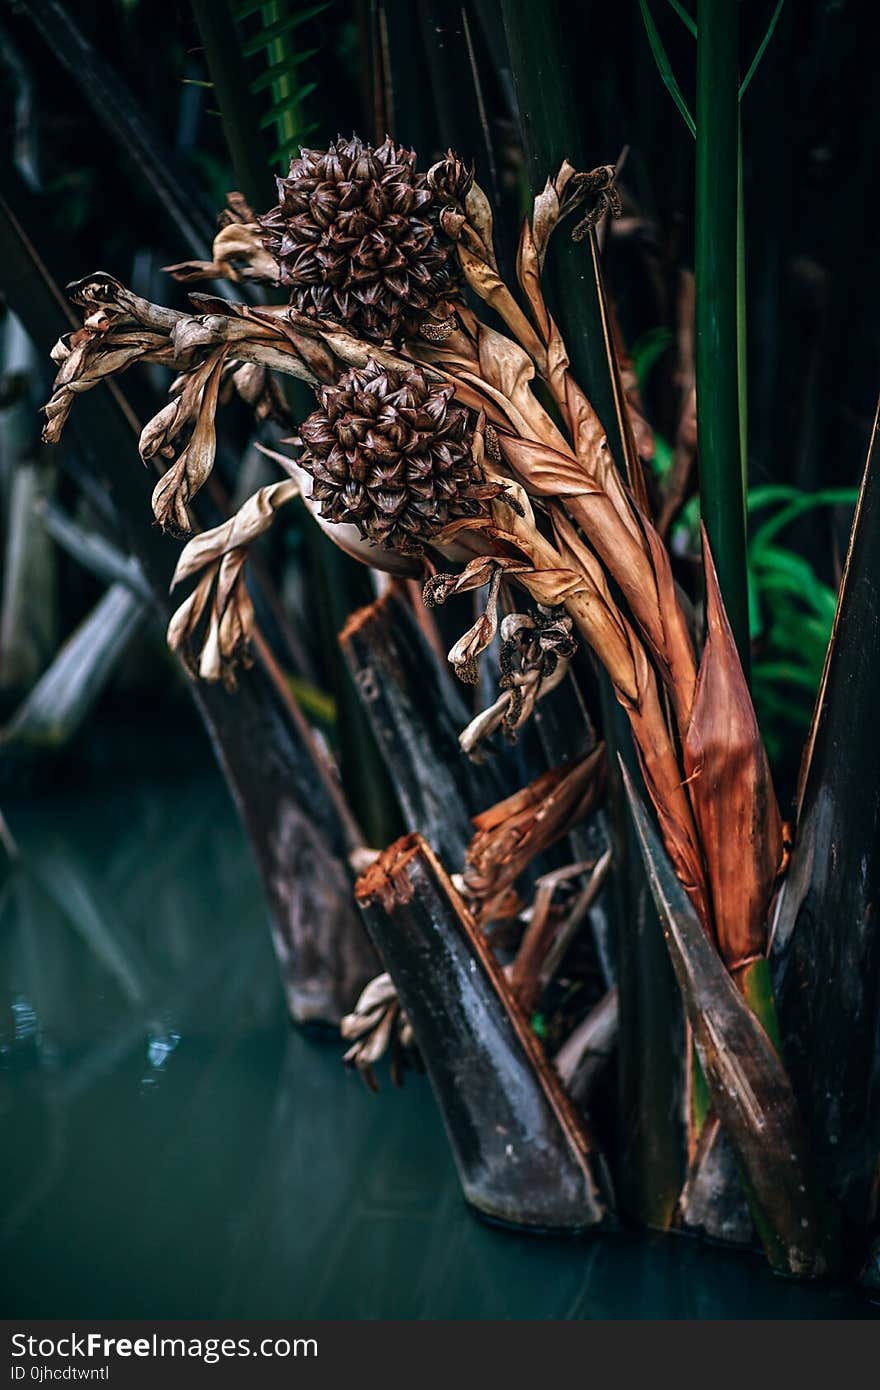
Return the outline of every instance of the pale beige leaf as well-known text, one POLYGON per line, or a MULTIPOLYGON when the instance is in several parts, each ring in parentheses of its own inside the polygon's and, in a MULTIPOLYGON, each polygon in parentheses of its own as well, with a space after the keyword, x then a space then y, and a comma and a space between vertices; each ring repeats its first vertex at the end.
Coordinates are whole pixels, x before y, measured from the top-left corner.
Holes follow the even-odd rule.
POLYGON ((250 497, 230 519, 218 526, 193 537, 180 554, 171 584, 172 589, 184 579, 230 550, 246 546, 270 527, 279 508, 299 493, 299 486, 296 480, 288 479, 263 487, 250 497))

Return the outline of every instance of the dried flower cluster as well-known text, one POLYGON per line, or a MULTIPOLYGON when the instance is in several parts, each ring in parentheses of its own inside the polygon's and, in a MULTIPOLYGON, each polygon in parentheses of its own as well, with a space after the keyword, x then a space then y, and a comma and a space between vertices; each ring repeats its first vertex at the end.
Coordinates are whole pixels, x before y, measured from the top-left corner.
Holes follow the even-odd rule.
POLYGON ((299 312, 314 318, 336 320, 360 337, 376 344, 416 333, 425 314, 456 289, 457 272, 451 244, 438 230, 439 192, 459 197, 466 190, 447 179, 437 188, 430 186, 427 175, 417 172, 415 152, 394 144, 390 137, 376 149, 356 139, 339 140, 326 151, 302 150, 300 158, 292 161, 289 176, 278 180, 278 204, 260 219, 265 247, 277 264, 280 283, 291 288, 291 302, 299 312))
MULTIPOLYGON (((165 468, 152 498, 156 517, 168 530, 192 531, 191 504, 214 467, 217 405, 235 388, 264 416, 282 411, 271 373, 289 373, 317 388, 318 407, 300 427, 300 456, 275 454, 291 478, 261 490, 230 521, 188 541, 174 579, 195 584, 170 623, 169 639, 201 677, 229 681, 247 652, 254 619, 243 576, 247 547, 297 491, 327 534, 366 563, 424 577, 426 603, 485 589, 485 607, 448 653, 460 678, 476 684, 479 658, 501 632, 501 687, 497 699, 463 731, 463 746, 474 753, 496 728, 514 736, 541 697, 563 678, 577 641, 592 649, 626 715, 668 859, 699 921, 694 933, 737 1008, 746 1009, 729 976, 747 993, 750 970, 767 953, 766 917, 782 854, 781 823, 764 750, 705 539, 706 642, 698 653, 646 495, 632 436, 646 431, 619 394, 625 458, 612 460, 604 427, 570 369, 565 343, 543 297, 542 276, 551 236, 563 219, 579 214, 574 233, 597 268, 594 223, 619 207, 610 167, 579 174, 566 162, 540 193, 520 235, 513 288, 498 270, 489 202, 454 154, 422 174, 413 153, 388 140, 375 150, 353 138, 323 151, 303 151, 279 186, 279 204, 259 220, 235 201, 215 244, 213 261, 175 267, 179 278, 271 279, 290 288, 290 305, 260 307, 194 294, 191 315, 149 304, 101 272, 71 287, 85 325, 55 348, 58 375, 47 411, 46 439, 57 440, 77 394, 140 359, 177 369, 169 403, 142 431, 141 455, 165 468), (471 305, 486 305, 495 328, 471 305), (528 601, 511 601, 514 585, 528 601)), ((520 911, 515 882, 528 862, 596 803, 605 774, 602 751, 565 765, 480 817, 461 882, 483 925, 520 911)), ((392 987, 376 981, 346 1024, 351 1060, 369 1077, 372 1061, 405 1029, 392 987)), ((777 1099, 788 1083, 761 1029, 748 1034, 754 1055, 779 1071, 777 1099)), ((528 953, 546 958, 548 913, 534 918, 528 953)), ((711 1067, 707 1074, 719 1115, 735 1092, 711 1067)), ((748 1119, 757 1133, 767 1118, 756 1110, 748 1119)), ((606 344, 612 372, 616 362, 610 328, 606 344)))
MULTIPOLYGON (((181 371, 169 405, 143 430, 142 455, 173 460, 155 489, 154 508, 163 525, 189 530, 188 506, 214 465, 216 409, 223 382, 242 365, 290 372, 320 385, 319 408, 302 426, 303 453, 289 471, 309 483, 308 504, 351 550, 366 544, 366 559, 425 546, 465 561, 462 572, 430 581, 428 598, 488 585, 487 611, 451 650, 450 658, 464 679, 474 680, 477 659, 497 634, 500 587, 514 580, 543 608, 563 608, 575 631, 596 653, 629 715, 646 782, 673 863, 699 914, 732 969, 740 969, 764 950, 766 907, 780 857, 780 823, 760 740, 707 555, 712 636, 699 666, 664 547, 648 516, 639 509, 609 453, 604 429, 570 372, 563 341, 542 297, 541 274, 552 230, 592 195, 603 208, 615 205, 609 170, 583 176, 566 164, 536 199, 533 218, 523 226, 517 261, 520 300, 498 273, 488 202, 454 155, 422 175, 413 155, 388 141, 376 151, 352 139, 294 162, 277 208, 262 221, 268 248, 294 291, 293 308, 258 309, 201 297, 194 318, 147 304, 104 275, 80 283, 73 292, 87 310, 83 341, 67 345, 49 413, 55 439, 75 393, 136 359, 174 361, 181 371), (392 345, 433 311, 434 299, 459 276, 506 326, 500 333, 458 301, 448 334, 409 337, 403 354, 392 345), (726 812, 745 839, 720 834, 715 821, 719 778, 729 782, 726 812), (532 387, 536 378, 555 404, 555 419, 532 387), (332 307, 348 333, 323 316, 332 307), (731 715, 720 729, 717 709, 731 715)), ((243 585, 229 581, 215 591, 216 655, 201 663, 206 673, 227 675, 245 647, 249 627, 243 585)), ((547 656, 540 643, 515 674, 511 667, 502 715, 513 728, 536 692, 535 673, 547 656)), ((191 635, 193 614, 207 604, 204 578, 171 630, 191 635)), ((227 221, 222 238, 234 228, 239 248, 254 243, 248 225, 227 221)), ((626 459, 628 477, 635 478, 638 460, 626 459)))
POLYGON ((454 387, 432 385, 418 366, 396 370, 370 359, 364 369, 348 369, 334 385, 319 389, 319 408, 302 424, 301 435, 305 448, 298 461, 315 480, 311 495, 326 521, 354 523, 364 538, 383 547, 412 551, 457 519, 488 514, 485 503, 502 489, 485 481, 473 453, 474 429, 467 410, 453 403, 454 387))

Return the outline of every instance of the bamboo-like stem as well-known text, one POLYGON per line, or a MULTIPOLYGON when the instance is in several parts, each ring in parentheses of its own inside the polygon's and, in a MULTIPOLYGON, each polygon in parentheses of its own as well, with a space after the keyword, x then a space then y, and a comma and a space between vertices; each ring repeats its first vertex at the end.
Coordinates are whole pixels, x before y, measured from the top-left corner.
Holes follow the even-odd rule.
POLYGON ((214 91, 217 106, 221 110, 223 129, 238 186, 252 207, 257 211, 268 202, 272 181, 269 175, 270 147, 260 128, 260 107, 250 89, 241 50, 241 41, 227 0, 191 0, 192 7, 214 91))
POLYGON ((740 116, 738 131, 737 154, 737 365, 740 449, 743 496, 747 500, 748 490, 747 466, 748 444, 748 389, 747 330, 746 262, 744 190, 742 137, 742 124, 740 116))
POLYGON ((880 410, 878 406, 823 676, 804 759, 795 848, 776 916, 772 952, 774 976, 793 1081, 810 1130, 819 1172, 845 1209, 854 1237, 860 1240, 875 1193, 877 1038, 880 1033, 880 993, 877 986, 880 927, 876 906, 880 892, 880 743, 869 714, 880 677, 880 606, 877 601, 880 566, 880 410))
MULTIPOLYGON (((566 47, 559 3, 553 0, 538 4, 530 0, 501 0, 504 22, 520 110, 520 118, 532 188, 536 193, 565 159, 583 169, 585 156, 581 136, 570 50, 566 47)), ((566 311, 566 339, 575 376, 590 399, 607 434, 612 456, 622 465, 624 453, 612 375, 609 369, 601 304, 588 245, 559 247, 552 270, 559 307, 566 311)))
POLYGON ((468 721, 468 708, 450 674, 447 662, 431 651, 410 606, 395 587, 373 603, 352 613, 337 639, 369 719, 408 829, 420 831, 452 871, 460 871, 474 831, 472 817, 493 799, 499 800, 512 790, 494 764, 477 767, 461 750, 457 736, 468 721))
POLYGON ((585 1229, 607 1218, 609 1198, 602 1159, 584 1122, 569 1101, 517 1003, 485 939, 435 854, 419 835, 409 835, 389 847, 359 878, 355 891, 372 938, 394 980, 442 1110, 467 1202, 491 1219, 544 1229, 585 1229))
POLYGON ((739 125, 738 14, 737 0, 700 0, 698 17, 696 179, 696 361, 701 507, 717 568, 721 590, 744 670, 748 673, 749 648, 745 508, 740 447, 737 314, 738 136, 739 125))

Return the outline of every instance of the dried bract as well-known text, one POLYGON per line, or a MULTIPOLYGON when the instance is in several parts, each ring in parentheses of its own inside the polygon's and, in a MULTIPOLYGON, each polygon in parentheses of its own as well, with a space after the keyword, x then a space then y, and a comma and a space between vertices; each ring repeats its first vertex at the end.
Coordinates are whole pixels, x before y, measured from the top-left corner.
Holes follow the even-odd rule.
POLYGON ((515 742, 518 732, 530 717, 538 700, 551 691, 564 679, 577 645, 574 639, 572 619, 563 608, 549 608, 539 604, 534 613, 509 613, 500 624, 501 647, 499 661, 501 693, 493 705, 473 719, 460 736, 461 748, 475 761, 480 761, 482 745, 499 727, 509 742, 515 742))

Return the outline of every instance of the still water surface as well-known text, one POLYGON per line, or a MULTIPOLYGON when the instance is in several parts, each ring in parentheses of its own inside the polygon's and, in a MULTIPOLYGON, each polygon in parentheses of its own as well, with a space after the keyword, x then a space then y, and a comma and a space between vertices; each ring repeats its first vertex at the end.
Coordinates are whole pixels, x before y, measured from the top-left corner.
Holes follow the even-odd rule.
POLYGON ((804 1287, 772 1278, 759 1260, 676 1239, 614 1235, 567 1240, 522 1237, 481 1225, 463 1206, 448 1148, 427 1083, 418 1077, 373 1099, 339 1064, 340 1044, 292 1033, 286 1020, 256 876, 221 781, 208 773, 175 781, 105 777, 86 792, 7 803, 4 810, 26 858, 0 902, 0 1273, 4 1316, 61 1317, 543 1318, 872 1317, 879 1311, 840 1289, 804 1287))

